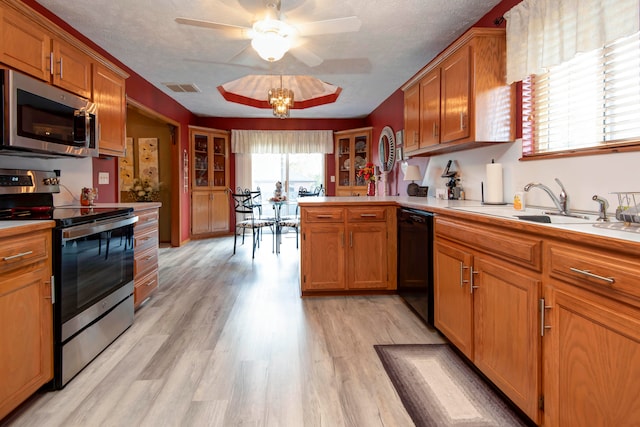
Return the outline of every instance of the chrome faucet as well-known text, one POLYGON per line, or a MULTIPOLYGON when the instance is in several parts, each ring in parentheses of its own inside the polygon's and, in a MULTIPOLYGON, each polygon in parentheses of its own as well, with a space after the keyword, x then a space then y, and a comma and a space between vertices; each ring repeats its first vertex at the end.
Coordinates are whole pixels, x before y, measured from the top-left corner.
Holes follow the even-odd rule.
POLYGON ((559 197, 554 194, 551 189, 543 184, 539 183, 530 183, 524 186, 524 191, 528 192, 532 188, 536 187, 541 189, 545 191, 549 196, 558 210, 561 215, 569 216, 569 198, 563 185, 557 177, 555 180, 561 188, 561 192, 559 193, 559 197))
POLYGON ((609 206, 609 204, 607 200, 597 195, 592 196, 592 200, 597 202, 599 205, 599 216, 596 221, 600 221, 609 222, 609 218, 607 215, 607 209, 609 206))

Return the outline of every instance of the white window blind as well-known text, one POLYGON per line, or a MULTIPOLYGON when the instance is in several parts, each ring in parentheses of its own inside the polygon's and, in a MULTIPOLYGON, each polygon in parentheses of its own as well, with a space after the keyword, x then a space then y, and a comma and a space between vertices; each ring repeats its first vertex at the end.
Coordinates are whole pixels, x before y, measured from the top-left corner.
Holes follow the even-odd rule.
POLYGON ((633 144, 640 143, 640 32, 608 44, 603 48, 578 55, 571 60, 551 68, 546 72, 527 78, 523 83, 523 155, 527 156, 562 151, 633 144))

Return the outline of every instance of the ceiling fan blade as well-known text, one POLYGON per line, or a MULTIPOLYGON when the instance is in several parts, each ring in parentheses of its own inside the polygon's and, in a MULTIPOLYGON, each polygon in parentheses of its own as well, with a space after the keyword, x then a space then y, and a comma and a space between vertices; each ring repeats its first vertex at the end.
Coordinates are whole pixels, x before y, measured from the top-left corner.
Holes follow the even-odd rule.
POLYGON ((301 45, 292 48, 289 52, 297 59, 305 64, 309 67, 315 67, 319 65, 323 62, 323 59, 305 47, 301 45))
POLYGON ((302 36, 308 36, 326 34, 330 34, 350 32, 355 32, 359 31, 362 23, 358 17, 354 16, 320 21, 295 24, 296 28, 302 36))
POLYGON ((236 38, 246 39, 250 38, 250 33, 251 29, 247 27, 238 26, 234 25, 218 23, 215 22, 188 18, 179 17, 174 20, 180 24, 186 25, 206 28, 218 30, 226 32, 232 36, 236 38))

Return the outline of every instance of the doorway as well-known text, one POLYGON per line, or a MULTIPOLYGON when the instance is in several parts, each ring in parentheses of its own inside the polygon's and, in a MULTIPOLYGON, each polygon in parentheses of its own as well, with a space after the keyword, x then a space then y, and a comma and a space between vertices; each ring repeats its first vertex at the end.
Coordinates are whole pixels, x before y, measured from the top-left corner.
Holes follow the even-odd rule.
MULTIPOLYGON (((159 240, 161 244, 180 245, 179 230, 179 206, 174 206, 173 195, 176 180, 178 180, 172 160, 172 152, 177 144, 176 138, 179 134, 177 125, 136 103, 129 100, 127 107, 127 119, 126 123, 127 135, 127 157, 130 161, 133 177, 140 177, 143 162, 152 163, 157 167, 157 179, 159 192, 158 201, 162 203, 159 213, 159 240), (150 145, 158 150, 153 153, 152 160, 143 154, 150 145)), ((120 176, 120 198, 122 202, 133 201, 130 197, 128 182, 132 179, 124 179, 120 176)))

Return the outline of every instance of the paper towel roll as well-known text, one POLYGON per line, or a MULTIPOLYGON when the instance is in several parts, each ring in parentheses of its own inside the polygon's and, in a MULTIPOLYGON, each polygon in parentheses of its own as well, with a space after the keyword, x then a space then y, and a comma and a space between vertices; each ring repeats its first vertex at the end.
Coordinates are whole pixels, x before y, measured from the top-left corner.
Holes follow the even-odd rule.
POLYGON ((503 203, 503 182, 502 165, 499 163, 491 163, 486 165, 486 170, 487 179, 485 203, 499 203, 503 203))

